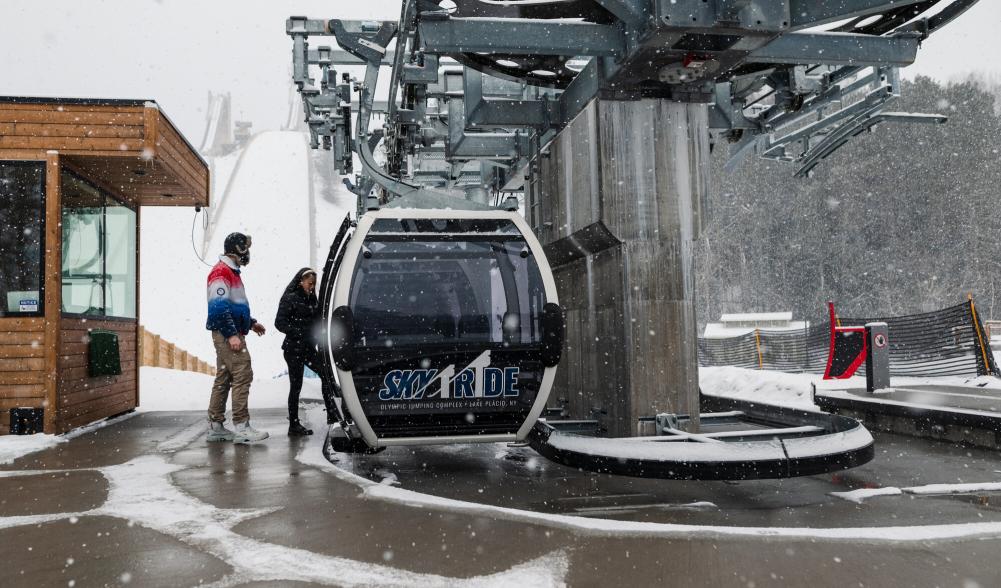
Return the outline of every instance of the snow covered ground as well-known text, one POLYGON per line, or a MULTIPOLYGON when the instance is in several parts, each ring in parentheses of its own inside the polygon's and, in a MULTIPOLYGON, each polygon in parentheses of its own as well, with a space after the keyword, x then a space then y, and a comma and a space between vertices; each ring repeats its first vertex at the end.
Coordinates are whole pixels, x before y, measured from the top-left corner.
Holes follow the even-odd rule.
MULTIPOLYGON (((699 380, 702 391, 707 394, 750 400, 798 408, 817 409, 813 402, 811 384, 823 382, 821 377, 814 374, 793 374, 763 370, 754 370, 728 366, 724 367, 699 367, 699 380)), ((865 386, 864 378, 861 378, 861 386, 865 386)))
MULTIPOLYGON (((842 390, 848 388, 866 388, 865 376, 857 376, 844 380, 824 380, 819 374, 795 374, 765 370, 756 370, 727 366, 699 367, 700 386, 704 393, 797 408, 818 409, 812 400, 812 385, 819 390, 842 390)), ((894 387, 937 386, 977 389, 1001 390, 1001 378, 989 376, 970 377, 948 376, 944 377, 893 377, 890 382, 894 387)))
POLYGON ((987 493, 996 493, 1001 491, 1001 482, 981 482, 979 483, 932 484, 900 488, 896 487, 862 488, 845 492, 830 492, 832 496, 860 504, 868 499, 883 496, 895 496, 904 494, 917 495, 949 495, 987 493))
MULTIPOLYGON (((206 411, 214 377, 204 374, 143 366, 140 370, 140 404, 139 411, 206 411)), ((287 375, 275 378, 255 379, 252 385, 249 400, 250 409, 279 408, 286 408, 289 388, 289 381, 287 375)), ((320 381, 316 378, 305 378, 300 398, 321 400, 320 381)))
POLYGON ((0 436, 0 465, 4 465, 12 463, 16 459, 27 454, 47 449, 65 441, 61 436, 40 434, 33 435, 8 435, 0 436))

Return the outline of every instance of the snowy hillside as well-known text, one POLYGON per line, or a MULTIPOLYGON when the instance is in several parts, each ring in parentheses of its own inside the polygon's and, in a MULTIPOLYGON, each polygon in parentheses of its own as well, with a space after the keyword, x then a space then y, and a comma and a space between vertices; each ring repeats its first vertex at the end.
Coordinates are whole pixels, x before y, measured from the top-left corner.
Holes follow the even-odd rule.
MULTIPOLYGON (((142 367, 140 371, 140 384, 142 392, 140 412, 181 410, 204 411, 208 404, 213 377, 204 374, 152 367, 142 367)), ((249 398, 249 406, 251 410, 270 408, 286 408, 289 384, 288 376, 271 379, 260 379, 253 384, 249 398)), ((301 399, 321 400, 320 382, 314 378, 304 380, 301 399)))
MULTIPOLYGON (((274 131, 258 134, 243 149, 214 161, 208 244, 204 261, 214 264, 222 250, 222 242, 228 233, 239 230, 253 236, 252 261, 243 274, 253 315, 270 330, 262 339, 251 334, 249 343, 257 378, 272 378, 286 370, 280 347, 283 336, 272 328, 281 292, 298 269, 309 264, 320 270, 334 232, 346 212, 354 209, 355 197, 340 184, 329 163, 329 152, 311 152, 304 133, 293 131, 274 131)), ((144 208, 142 212, 141 275, 141 321, 147 328, 204 359, 215 360, 210 338, 204 326, 206 310, 205 278, 209 269, 195 254, 201 252, 203 231, 201 214, 193 230, 194 209, 144 208)))

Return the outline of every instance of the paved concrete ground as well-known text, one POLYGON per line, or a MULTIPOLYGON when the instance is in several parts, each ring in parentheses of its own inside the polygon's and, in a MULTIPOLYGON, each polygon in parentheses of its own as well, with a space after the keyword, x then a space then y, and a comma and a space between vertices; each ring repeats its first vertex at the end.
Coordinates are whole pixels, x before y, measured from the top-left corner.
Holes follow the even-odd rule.
POLYGON ((867 465, 826 475, 790 479, 708 482, 640 479, 583 472, 548 461, 526 447, 511 447, 500 444, 443 447, 391 448, 374 456, 341 456, 338 463, 344 469, 378 482, 391 475, 403 488, 485 504, 597 518, 677 524, 831 528, 896 526, 995 521, 1001 523, 1001 491, 969 494, 904 495, 873 498, 864 506, 829 494, 861 488, 895 487, 1001 481, 1001 459, 996 452, 917 440, 904 436, 876 433, 877 457, 867 465))
POLYGON ((658 482, 584 475, 531 456, 530 450, 493 446, 389 451, 373 458, 342 459, 341 466, 379 481, 393 473, 404 488, 470 501, 586 516, 585 525, 485 511, 428 506, 426 500, 384 487, 364 488, 316 458, 320 439, 291 440, 283 435, 281 411, 254 413, 255 423, 271 430, 274 438, 256 446, 207 445, 200 435, 201 413, 146 413, 0 467, 0 556, 3 586, 183 586, 205 584, 216 586, 397 585, 531 585, 806 586, 1001 586, 1001 515, 991 494, 956 497, 886 496, 857 504, 830 497, 827 492, 867 484, 915 485, 936 482, 1001 480, 1001 459, 994 454, 880 435, 876 462, 843 475, 785 481, 726 483, 658 482), (865 539, 849 528, 934 524, 924 530, 885 533, 890 539, 865 539), (750 530, 744 536, 733 533, 734 526, 799 527, 787 537, 750 530), (931 530, 954 522, 980 524, 950 527, 951 539, 921 540, 931 530), (634 522, 727 526, 726 530, 634 522), (627 520, 618 527, 601 524, 607 519, 627 520), (716 505, 681 506, 700 501, 716 505))

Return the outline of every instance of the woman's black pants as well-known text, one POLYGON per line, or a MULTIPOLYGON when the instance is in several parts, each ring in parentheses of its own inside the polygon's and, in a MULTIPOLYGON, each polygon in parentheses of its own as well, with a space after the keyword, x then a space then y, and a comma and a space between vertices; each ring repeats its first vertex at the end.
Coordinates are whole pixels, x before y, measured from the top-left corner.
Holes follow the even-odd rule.
POLYGON ((290 386, 288 402, 289 421, 298 421, 298 405, 303 381, 304 367, 308 367, 321 377, 321 389, 324 402, 328 415, 328 422, 331 422, 331 417, 336 417, 336 408, 333 397, 333 389, 336 384, 328 381, 323 375, 319 354, 315 349, 297 350, 284 350, 284 357, 288 367, 290 386))

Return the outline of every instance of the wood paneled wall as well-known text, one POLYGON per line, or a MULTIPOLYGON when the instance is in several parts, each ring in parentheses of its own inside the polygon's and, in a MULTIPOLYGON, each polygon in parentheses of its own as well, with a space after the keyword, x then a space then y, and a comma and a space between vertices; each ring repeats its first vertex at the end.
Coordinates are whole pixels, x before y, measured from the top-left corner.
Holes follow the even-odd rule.
POLYGON ((0 108, 0 149, 37 149, 67 151, 94 151, 103 152, 142 151, 144 138, 144 115, 141 107, 126 108, 110 105, 41 104, 19 104, 1 103, 0 108))
POLYGON ((54 322, 59 315, 60 291, 59 287, 50 287, 49 276, 58 275, 61 261, 60 195, 59 182, 59 155, 55 152, 22 152, 0 150, 0 159, 45 161, 46 166, 45 225, 44 316, 33 318, 0 317, 0 434, 8 434, 10 430, 10 408, 45 408, 45 430, 52 433, 55 428, 54 411, 50 409, 56 399, 56 349, 59 333, 54 322))
POLYGON ((60 343, 58 359, 58 393, 56 417, 56 430, 61 433, 97 420, 127 411, 137 407, 138 375, 137 320, 103 320, 63 317, 60 323, 60 343), (91 330, 108 330, 118 333, 121 358, 122 375, 117 376, 89 377, 88 372, 88 342, 91 330))
POLYGON ((45 322, 43 318, 0 318, 0 435, 9 433, 9 413, 11 408, 28 407, 42 407, 46 404, 45 333, 45 322))

